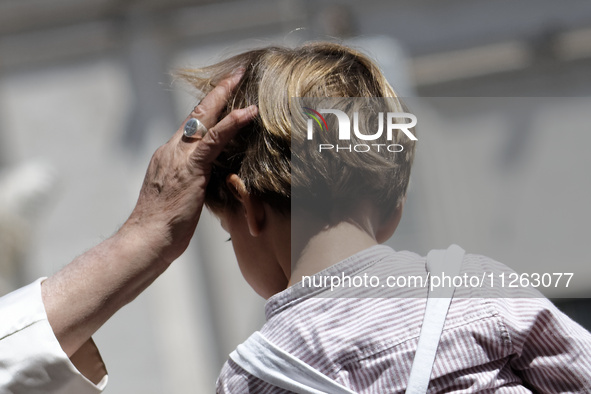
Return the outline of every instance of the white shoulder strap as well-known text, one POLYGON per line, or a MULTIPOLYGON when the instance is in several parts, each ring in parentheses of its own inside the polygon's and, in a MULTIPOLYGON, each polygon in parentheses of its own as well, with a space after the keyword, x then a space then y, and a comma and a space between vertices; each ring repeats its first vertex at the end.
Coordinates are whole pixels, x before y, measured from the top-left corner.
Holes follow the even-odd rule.
POLYGON ((254 376, 275 386, 300 394, 320 394, 324 393, 345 394, 354 394, 354 392, 336 382, 297 358, 268 341, 258 330, 250 336, 244 343, 240 345, 230 354, 230 358, 243 369, 254 376))
MULTIPOLYGON (((439 342, 455 287, 451 286, 447 287, 442 286, 434 289, 429 293, 417 348, 406 389, 406 394, 425 394, 427 390, 439 342)), ((452 278, 460 273, 465 251, 457 245, 452 245, 446 250, 431 250, 427 257, 427 270, 430 276, 437 276, 441 278, 443 274, 452 278)))

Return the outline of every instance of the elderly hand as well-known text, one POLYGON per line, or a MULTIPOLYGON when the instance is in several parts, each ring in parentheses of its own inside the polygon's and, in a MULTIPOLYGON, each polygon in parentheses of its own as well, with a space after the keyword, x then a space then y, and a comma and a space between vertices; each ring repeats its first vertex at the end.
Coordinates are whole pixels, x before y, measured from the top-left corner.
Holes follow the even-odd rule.
POLYGON ((249 123, 257 113, 256 106, 235 110, 218 122, 217 121, 230 95, 242 76, 241 71, 224 80, 206 96, 185 121, 193 117, 198 119, 210 130, 201 138, 188 138, 183 135, 184 124, 168 142, 156 151, 149 165, 136 207, 127 221, 115 235, 80 256, 42 283, 42 295, 49 322, 62 348, 70 356, 88 342, 93 333, 119 309, 132 300, 150 284, 186 249, 195 230, 202 209, 212 162, 242 127, 249 123))
POLYGON ((256 105, 233 111, 218 123, 217 120, 226 104, 229 96, 242 76, 242 71, 224 80, 211 91, 194 110, 172 138, 155 152, 148 168, 136 207, 121 231, 136 231, 146 237, 147 245, 152 252, 158 254, 166 263, 170 263, 184 252, 195 230, 203 206, 206 187, 209 177, 212 163, 222 150, 226 143, 232 139, 238 130, 250 122, 257 112, 256 105), (191 118, 197 118, 208 130, 204 137, 190 138, 183 135, 184 125, 191 118))

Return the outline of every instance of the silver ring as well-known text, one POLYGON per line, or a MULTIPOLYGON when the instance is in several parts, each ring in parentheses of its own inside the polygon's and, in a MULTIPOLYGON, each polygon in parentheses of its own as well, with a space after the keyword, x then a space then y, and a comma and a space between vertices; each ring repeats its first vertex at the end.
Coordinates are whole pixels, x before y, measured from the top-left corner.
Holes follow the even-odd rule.
POLYGON ((189 137, 191 137, 195 135, 198 131, 201 133, 201 137, 203 137, 208 131, 208 130, 203 124, 203 123, 196 118, 190 118, 186 123, 184 129, 184 136, 189 137))

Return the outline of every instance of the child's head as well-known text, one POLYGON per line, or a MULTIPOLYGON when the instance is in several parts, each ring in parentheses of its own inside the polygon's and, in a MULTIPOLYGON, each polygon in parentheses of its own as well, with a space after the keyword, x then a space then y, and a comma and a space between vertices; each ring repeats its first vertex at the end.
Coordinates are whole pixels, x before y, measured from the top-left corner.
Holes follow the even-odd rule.
POLYGON ((401 203, 406 193, 414 154, 414 143, 399 132, 391 143, 404 144, 404 152, 372 154, 333 154, 329 159, 332 165, 326 165, 327 153, 321 158, 313 149, 304 156, 305 166, 293 167, 292 154, 302 154, 291 149, 300 145, 306 134, 292 135, 292 116, 301 109, 292 98, 301 97, 396 97, 395 93, 373 61, 356 51, 342 45, 324 42, 308 44, 297 48, 270 47, 248 51, 211 66, 197 70, 183 70, 180 75, 205 94, 235 69, 241 67, 245 69, 244 75, 222 116, 226 115, 233 109, 255 104, 259 107, 259 118, 247 129, 243 130, 218 159, 213 168, 206 198, 206 205, 215 212, 237 209, 238 201, 226 183, 229 174, 238 174, 250 194, 257 197, 278 212, 289 214, 292 195, 297 195, 301 201, 311 201, 310 210, 315 203, 319 212, 326 212, 326 207, 347 207, 351 201, 368 200, 385 208, 387 214, 401 203), (313 191, 321 190, 328 201, 320 201, 313 191))
MULTIPOLYGON (((394 98, 374 112, 402 112, 403 108, 395 98, 395 93, 377 66, 365 56, 347 47, 331 43, 314 43, 295 48, 270 47, 246 52, 209 67, 197 70, 184 70, 179 74, 205 95, 218 83, 238 68, 246 70, 221 117, 225 116, 235 109, 257 104, 259 115, 250 126, 240 131, 214 163, 206 194, 206 205, 219 216, 223 227, 231 234, 233 246, 242 274, 255 291, 266 298, 284 289, 298 277, 292 270, 306 266, 303 252, 314 236, 317 243, 319 233, 335 235, 347 223, 354 223, 355 229, 335 238, 349 246, 360 245, 359 238, 382 242, 391 236, 398 222, 409 179, 415 144, 396 129, 392 140, 386 141, 384 137, 372 143, 402 144, 403 152, 389 152, 382 148, 381 152, 317 152, 317 143, 332 133, 316 133, 313 141, 308 140, 306 129, 307 120, 303 114, 302 98, 340 98, 347 103, 350 97, 373 98, 394 98), (356 229, 362 228, 367 231, 354 236, 356 229), (350 243, 348 237, 358 238, 350 243)), ((334 258, 353 249, 336 245, 338 252, 330 255, 334 258)), ((327 116, 328 127, 334 131, 335 116, 327 116)), ((369 142, 353 138, 350 142, 369 142)))

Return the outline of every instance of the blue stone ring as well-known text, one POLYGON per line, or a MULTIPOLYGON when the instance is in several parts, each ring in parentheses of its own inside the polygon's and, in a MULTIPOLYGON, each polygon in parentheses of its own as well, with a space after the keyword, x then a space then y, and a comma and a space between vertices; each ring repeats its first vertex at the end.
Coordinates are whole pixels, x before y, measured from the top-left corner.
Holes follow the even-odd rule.
POLYGON ((201 137, 203 137, 207 132, 208 131, 206 127, 196 118, 190 118, 186 123, 184 129, 184 136, 188 137, 192 137, 198 132, 199 132, 201 137))

